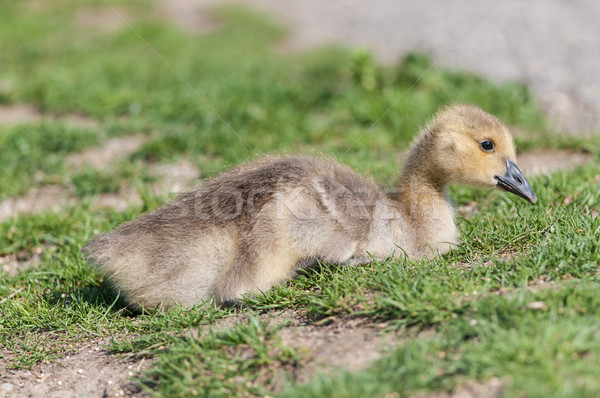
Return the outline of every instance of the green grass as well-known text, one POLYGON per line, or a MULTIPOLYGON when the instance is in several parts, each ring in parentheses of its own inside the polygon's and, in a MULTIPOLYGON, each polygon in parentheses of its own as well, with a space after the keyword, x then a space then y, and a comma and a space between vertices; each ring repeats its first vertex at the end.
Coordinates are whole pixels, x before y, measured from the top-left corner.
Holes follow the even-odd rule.
POLYGON ((205 332, 194 330, 187 336, 173 338, 171 348, 161 357, 159 365, 147 373, 145 382, 148 387, 158 388, 163 396, 197 396, 226 397, 246 395, 263 396, 269 394, 268 388, 276 376, 280 376, 284 371, 293 369, 300 360, 296 351, 282 344, 277 338, 277 330, 284 326, 273 327, 251 315, 247 323, 240 323, 221 332, 205 332), (237 383, 231 383, 235 378, 237 383))
POLYGON ((600 372, 597 298, 600 218, 591 215, 600 208, 599 163, 530 180, 540 200, 536 206, 499 192, 453 187, 450 193, 458 206, 474 201, 481 210, 474 216, 457 220, 464 244, 444 257, 423 261, 386 261, 353 268, 322 265, 247 301, 247 309, 177 308, 161 313, 133 314, 78 251, 90 238, 158 205, 162 201, 144 187, 154 179, 147 165, 185 159, 199 167, 204 178, 259 154, 325 152, 389 185, 401 167, 397 155, 438 107, 455 101, 474 103, 516 127, 519 149, 550 147, 586 151, 600 158, 600 139, 561 135, 550 130, 532 95, 519 83, 496 85, 466 72, 430 68, 428 57, 414 53, 394 67, 382 67, 366 52, 330 47, 299 54, 279 54, 275 48, 286 32, 263 17, 238 7, 215 10, 221 28, 205 36, 192 35, 157 17, 148 2, 123 0, 110 5, 126 11, 131 27, 108 31, 78 26, 78 13, 99 5, 62 0, 50 3, 0 1, 0 104, 31 104, 47 116, 84 115, 98 121, 96 126, 82 128, 48 116, 41 122, 0 127, 1 200, 43 185, 72 186, 79 203, 61 211, 19 215, 0 223, 0 255, 28 258, 41 249, 41 264, 16 274, 0 273, 0 333, 1 360, 10 367, 31 368, 46 360, 56 361, 85 341, 110 336, 113 355, 150 356, 159 359, 138 381, 156 396, 191 396, 272 395, 272 389, 286 396, 382 396, 393 391, 404 397, 419 392, 448 391, 471 380, 508 379, 507 396, 597 396, 600 392, 596 375, 600 372), (294 370, 305 366, 304 352, 283 345, 277 335, 282 327, 260 321, 260 314, 275 310, 291 310, 302 314, 312 326, 338 319, 360 319, 367 325, 383 324, 403 336, 391 351, 365 371, 316 377, 306 385, 293 384, 294 370), (143 133, 149 138, 137 152, 102 169, 68 167, 68 156, 113 137, 143 133), (144 204, 130 207, 123 213, 88 205, 98 194, 118 192, 124 184, 139 188, 144 204), (208 326, 233 315, 247 320, 214 331, 208 326), (544 309, 527 308, 533 301, 544 301, 544 309))
POLYGON ((0 162, 3 166, 3 188, 0 194, 0 199, 20 194, 36 184, 45 183, 53 183, 61 181, 64 164, 64 158, 66 154, 81 150, 85 147, 97 144, 100 137, 93 131, 52 123, 43 123, 39 125, 19 125, 12 127, 0 128, 0 145, 4 150, 0 152, 0 162))

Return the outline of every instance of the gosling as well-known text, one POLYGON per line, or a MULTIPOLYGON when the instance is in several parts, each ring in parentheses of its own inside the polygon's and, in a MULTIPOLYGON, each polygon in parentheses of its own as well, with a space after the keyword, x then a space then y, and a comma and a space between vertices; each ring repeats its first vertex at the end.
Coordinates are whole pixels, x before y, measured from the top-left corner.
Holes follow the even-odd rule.
POLYGON ((244 295, 266 291, 274 285, 293 277, 297 270, 319 261, 341 264, 364 264, 376 259, 405 257, 417 259, 446 253, 459 242, 453 208, 446 192, 447 184, 462 184, 481 187, 498 187, 535 203, 536 195, 516 164, 515 148, 510 132, 500 120, 475 106, 458 104, 442 109, 422 131, 412 145, 396 191, 390 194, 375 183, 346 166, 329 159, 310 157, 272 157, 245 164, 207 180, 172 201, 90 241, 82 250, 108 277, 134 308, 155 309, 178 305, 189 307, 202 302, 213 302, 217 305, 237 304, 244 295))

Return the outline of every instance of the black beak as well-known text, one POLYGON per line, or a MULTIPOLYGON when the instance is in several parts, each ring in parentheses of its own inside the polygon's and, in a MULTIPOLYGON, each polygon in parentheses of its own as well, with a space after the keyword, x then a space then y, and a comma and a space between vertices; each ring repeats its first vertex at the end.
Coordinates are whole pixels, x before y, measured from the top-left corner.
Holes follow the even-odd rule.
POLYGON ((507 170, 505 174, 501 176, 497 175, 495 177, 498 181, 498 186, 506 191, 510 192, 527 200, 534 204, 537 202, 537 198, 532 188, 516 164, 506 159, 506 164, 507 170))

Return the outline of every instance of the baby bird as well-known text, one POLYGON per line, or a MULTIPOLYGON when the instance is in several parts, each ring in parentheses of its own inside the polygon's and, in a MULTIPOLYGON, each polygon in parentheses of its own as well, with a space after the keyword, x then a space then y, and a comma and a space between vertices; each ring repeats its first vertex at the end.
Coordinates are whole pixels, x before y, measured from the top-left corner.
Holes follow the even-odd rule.
POLYGON ((246 294, 265 291, 274 285, 293 277, 296 271, 319 260, 339 264, 364 264, 376 259, 404 257, 417 259, 446 253, 459 242, 453 208, 446 194, 447 184, 463 184, 482 187, 498 187, 536 203, 536 195, 515 163, 515 148, 510 133, 500 120, 475 106, 458 104, 441 110, 413 142, 396 192, 390 193, 346 166, 329 159, 309 157, 273 157, 247 163, 210 179, 162 206, 93 239, 82 249, 125 296, 133 308, 165 308, 176 303, 185 307, 213 300, 216 305, 234 304, 246 294))

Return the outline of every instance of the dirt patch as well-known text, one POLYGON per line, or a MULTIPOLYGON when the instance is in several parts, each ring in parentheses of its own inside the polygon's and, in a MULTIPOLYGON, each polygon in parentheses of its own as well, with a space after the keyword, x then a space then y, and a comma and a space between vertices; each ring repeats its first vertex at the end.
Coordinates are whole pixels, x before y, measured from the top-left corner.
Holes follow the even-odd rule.
MULTIPOLYGON (((195 181, 201 176, 199 170, 189 162, 183 160, 173 164, 149 164, 149 174, 156 177, 157 181, 149 185, 149 190, 155 195, 159 196, 172 195, 176 195, 190 188, 194 181, 195 181)), ((93 208, 99 208, 108 207, 122 212, 132 205, 141 205, 142 201, 140 194, 136 188, 126 183, 118 193, 104 193, 97 196, 91 206, 93 208)))
POLYGON ((159 178, 159 182, 153 187, 155 194, 159 194, 170 193, 175 194, 189 189, 193 182, 200 178, 201 174, 199 170, 192 164, 185 160, 181 160, 176 163, 170 164, 153 164, 149 165, 149 170, 150 174, 159 178))
POLYGON ((280 331, 279 335, 283 344, 294 348, 303 354, 303 369, 295 375, 297 381, 301 383, 307 382, 317 374, 331 373, 337 370, 356 371, 367 368, 393 346, 398 337, 392 333, 383 333, 382 329, 372 324, 368 324, 359 319, 345 320, 338 319, 326 326, 319 326, 312 324, 303 324, 290 326, 280 331))
POLYGON ((536 150, 519 155, 517 161, 518 166, 527 177, 548 174, 560 170, 566 170, 575 168, 577 166, 593 161, 594 157, 590 154, 578 152, 547 150, 536 150))
POLYGON ((197 2, 186 0, 170 0, 168 1, 160 1, 157 12, 159 16, 164 17, 173 21, 187 32, 197 34, 207 34, 218 30, 221 24, 210 10, 220 2, 214 0, 197 2))
MULTIPOLYGON (((429 393, 413 395, 412 398, 495 398, 502 397, 507 389, 510 383, 509 379, 505 378, 498 378, 494 377, 484 381, 469 381, 450 392, 429 393)), ((400 397, 399 393, 396 397, 400 397)), ((389 398, 392 398, 391 393, 389 398)))
MULTIPOLYGON (((381 357, 399 341, 400 337, 394 332, 386 331, 387 324, 374 324, 362 318, 345 319, 335 317, 327 318, 326 324, 316 324, 308 319, 301 312, 289 310, 271 312, 260 315, 261 321, 266 322, 274 326, 283 325, 282 329, 278 331, 278 336, 282 344, 296 350, 301 355, 301 366, 295 369, 292 376, 296 382, 303 383, 307 382, 319 374, 329 374, 339 370, 356 371, 366 368, 381 357)), ((248 314, 223 319, 210 326, 211 330, 218 331, 231 327, 240 322, 247 322, 248 314)), ((281 386, 272 384, 272 388, 276 393, 281 386)), ((198 330, 191 334, 199 334, 198 330)))
POLYGON ((146 136, 139 134, 134 136, 118 137, 112 138, 102 145, 88 148, 79 153, 69 156, 66 162, 68 167, 75 169, 88 165, 96 169, 103 169, 117 161, 130 155, 140 148, 147 140, 146 136))
POLYGON ((73 189, 69 187, 54 185, 49 186, 42 186, 34 188, 25 194, 17 197, 9 198, 0 203, 0 222, 4 222, 9 218, 22 213, 40 213, 44 211, 57 211, 68 206, 72 206, 76 204, 77 200, 73 193, 73 189))
POLYGON ((479 212, 479 207, 477 203, 473 201, 468 203, 464 205, 458 207, 457 210, 458 214, 467 219, 469 219, 479 212))
MULTIPOLYGON (((25 269, 37 267, 42 261, 42 255, 44 251, 43 247, 39 246, 34 249, 34 252, 25 252, 13 253, 2 256, 0 256, 0 269, 6 274, 14 276, 25 269)), ((2 303, 1 299, 0 303, 2 303)))
POLYGON ((51 120, 64 122, 70 126, 88 128, 94 128, 99 126, 97 121, 86 116, 81 114, 71 113, 73 114, 61 115, 56 115, 50 116, 51 120))
POLYGON ((116 193, 102 193, 96 197, 91 205, 91 207, 95 209, 100 208, 109 208, 123 213, 129 206, 138 206, 142 204, 142 200, 137 190, 131 186, 127 186, 116 193))
MULTIPOLYGON (((149 367, 154 360, 145 358, 135 359, 124 357, 116 357, 103 347, 110 341, 106 339, 90 342, 82 346, 75 352, 62 358, 59 362, 37 364, 32 370, 2 370, 2 385, 0 389, 0 397, 48 397, 52 398, 75 397, 146 397, 150 395, 140 391, 138 387, 131 382, 131 378, 149 367)), ((0 359, 1 368, 5 369, 8 362, 4 359, 0 359)))
POLYGON ((121 8, 111 6, 111 8, 104 7, 98 8, 85 9, 78 11, 75 17, 76 23, 83 29, 94 29, 100 33, 112 33, 120 30, 126 27, 122 20, 124 20, 130 23, 132 19, 131 15, 121 8))
POLYGON ((69 114, 65 115, 51 114, 44 114, 31 105, 25 104, 20 104, 16 105, 0 105, 0 125, 36 124, 41 123, 45 118, 54 121, 60 121, 72 126, 90 128, 97 127, 98 125, 97 121, 80 114, 69 114))
POLYGON ((36 109, 32 105, 23 104, 21 105, 11 105, 13 106, 0 105, 0 125, 11 125, 25 123, 39 123, 42 118, 42 114, 36 109))

